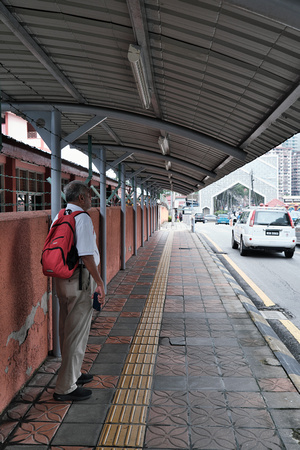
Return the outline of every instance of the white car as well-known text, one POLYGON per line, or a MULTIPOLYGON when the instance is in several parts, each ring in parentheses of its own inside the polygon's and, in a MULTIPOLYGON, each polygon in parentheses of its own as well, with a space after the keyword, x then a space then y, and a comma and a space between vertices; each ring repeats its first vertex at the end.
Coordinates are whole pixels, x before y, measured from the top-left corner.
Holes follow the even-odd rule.
POLYGON ((244 210, 234 226, 232 230, 232 237, 231 246, 235 249, 239 248, 240 254, 245 257, 248 249, 256 249, 271 250, 285 253, 285 258, 292 258, 294 254, 296 243, 295 229, 292 218, 285 208, 254 207, 250 209, 244 210))

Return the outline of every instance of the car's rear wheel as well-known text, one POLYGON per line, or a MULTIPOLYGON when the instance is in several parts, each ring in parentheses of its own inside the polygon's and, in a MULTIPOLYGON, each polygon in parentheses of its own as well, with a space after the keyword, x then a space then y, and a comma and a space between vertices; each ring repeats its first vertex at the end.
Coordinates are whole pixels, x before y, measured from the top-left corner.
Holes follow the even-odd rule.
POLYGON ((246 256, 247 252, 246 248, 244 244, 242 236, 241 235, 239 247, 239 252, 241 256, 246 256))
POLYGON ((295 250, 295 248, 291 249, 289 249, 284 251, 284 253, 286 258, 292 258, 294 254, 295 250))
POLYGON ((238 244, 236 240, 234 238, 234 233, 232 232, 231 246, 233 249, 237 249, 238 248, 238 244))

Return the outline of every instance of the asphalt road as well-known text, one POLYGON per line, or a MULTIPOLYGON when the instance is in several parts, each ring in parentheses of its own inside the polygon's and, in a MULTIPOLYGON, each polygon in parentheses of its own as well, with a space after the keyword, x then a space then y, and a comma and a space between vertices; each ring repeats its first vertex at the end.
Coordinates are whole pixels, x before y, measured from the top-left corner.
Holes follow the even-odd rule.
POLYGON ((203 235, 209 245, 256 305, 266 316, 272 326, 294 355, 300 362, 300 247, 298 246, 292 259, 285 258, 284 253, 269 253, 261 251, 249 252, 249 256, 241 256, 238 250, 231 249, 231 235, 232 227, 228 225, 216 225, 212 223, 196 223, 195 232, 203 235))

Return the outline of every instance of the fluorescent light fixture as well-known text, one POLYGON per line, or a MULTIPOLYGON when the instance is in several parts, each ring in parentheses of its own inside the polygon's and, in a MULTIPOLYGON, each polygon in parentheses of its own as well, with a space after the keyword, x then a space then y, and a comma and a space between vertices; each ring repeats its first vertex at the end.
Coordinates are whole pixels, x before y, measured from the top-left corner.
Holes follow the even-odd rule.
POLYGON ((158 143, 160 147, 161 151, 163 155, 169 154, 169 142, 167 137, 160 136, 158 140, 158 143))
POLYGON ((169 161, 167 161, 165 165, 165 167, 167 171, 171 169, 171 162, 169 161))
POLYGON ((144 64, 142 56, 141 47, 137 45, 130 44, 128 52, 128 59, 131 65, 131 66, 137 86, 138 92, 143 105, 145 109, 149 109, 151 101, 150 93, 144 64))

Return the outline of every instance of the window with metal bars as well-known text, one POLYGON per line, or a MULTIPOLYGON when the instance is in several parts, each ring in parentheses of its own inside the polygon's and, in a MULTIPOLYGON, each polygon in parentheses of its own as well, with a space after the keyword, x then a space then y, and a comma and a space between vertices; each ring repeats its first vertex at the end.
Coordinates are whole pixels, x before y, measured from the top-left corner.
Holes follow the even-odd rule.
POLYGON ((43 174, 21 169, 16 169, 17 181, 17 211, 28 211, 39 210, 44 209, 44 187, 43 174))

